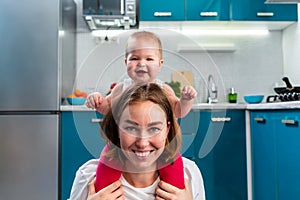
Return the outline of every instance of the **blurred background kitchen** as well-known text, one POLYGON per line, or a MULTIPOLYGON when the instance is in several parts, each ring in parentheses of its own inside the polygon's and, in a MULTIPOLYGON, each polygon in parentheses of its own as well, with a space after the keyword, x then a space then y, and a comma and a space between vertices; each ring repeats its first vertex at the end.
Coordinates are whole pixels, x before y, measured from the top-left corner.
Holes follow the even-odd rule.
MULTIPOLYGON (((158 79, 168 82, 172 81, 172 73, 177 70, 192 72, 194 86, 198 92, 196 103, 206 103, 209 97, 208 90, 213 89, 212 93, 218 91, 215 103, 228 104, 227 95, 231 87, 238 93, 237 104, 218 108, 217 113, 221 110, 222 117, 199 121, 215 112, 214 107, 196 107, 186 119, 181 121, 183 132, 183 153, 202 167, 202 171, 206 182, 207 199, 228 199, 252 199, 251 158, 249 139, 249 121, 245 122, 245 110, 257 108, 244 104, 243 95, 250 94, 274 95, 274 87, 286 87, 281 77, 288 76, 293 85, 300 85, 300 62, 298 58, 300 50, 300 25, 298 20, 299 6, 298 1, 274 0, 246 0, 241 3, 237 0, 210 0, 206 1, 186 0, 175 1, 165 0, 149 0, 104 1, 106 6, 124 6, 127 10, 124 15, 122 11, 115 16, 108 12, 108 16, 102 16, 105 12, 105 7, 98 6, 100 1, 90 0, 60 0, 44 1, 30 0, 21 3, 8 0, 0 0, 0 34, 2 41, 0 47, 0 142, 0 199, 67 199, 75 173, 79 166, 87 160, 96 157, 104 144, 99 135, 99 122, 103 116, 83 106, 70 106, 65 99, 77 89, 88 93, 96 91, 106 94, 112 83, 122 81, 126 76, 124 57, 125 44, 129 35, 138 29, 153 31, 162 39, 165 63, 158 79), (210 136, 217 132, 216 140, 203 151, 201 140, 207 141, 205 135, 210 136), (222 125, 217 125, 217 131, 210 124, 216 122, 222 121, 222 125), (228 116, 231 112, 238 111, 238 117, 228 116), (226 124, 229 120, 230 131, 225 134, 226 124), (218 140, 223 146, 215 148, 218 140), (197 129, 201 127, 210 126, 207 130, 197 129), (227 157, 221 152, 229 152, 227 157)), ((282 193, 300 197, 300 190, 287 190, 282 193)), ((295 133, 299 133, 299 112, 295 114, 297 120, 295 133)), ((264 191, 254 193, 258 199, 264 199, 264 191)), ((299 152, 295 163, 291 158, 294 167, 300 166, 299 152)), ((291 182, 296 186, 300 185, 296 179, 291 182)), ((273 191, 267 194, 280 194, 273 191)), ((277 199, 290 199, 286 196, 277 199)), ((291 104, 299 109, 299 105, 291 104)), ((283 177, 298 177, 293 175, 283 177)))
MULTIPOLYGON (((163 48, 167 51, 164 56, 166 64, 159 78, 165 81, 171 81, 171 72, 167 68, 174 70, 188 70, 194 72, 194 84, 199 93, 198 102, 206 102, 206 87, 208 75, 213 74, 219 88, 219 102, 227 102, 226 96, 230 88, 234 87, 238 93, 238 101, 243 103, 243 94, 274 94, 273 87, 286 85, 280 80, 284 76, 288 76, 293 84, 299 84, 299 62, 295 53, 299 50, 299 24, 289 21, 271 21, 266 17, 267 21, 248 20, 242 21, 226 21, 222 20, 200 21, 190 20, 184 21, 160 20, 159 18, 155 21, 140 21, 138 28, 153 31, 159 35, 163 43, 163 48), (222 32, 218 30, 229 30, 229 32, 222 32), (239 29, 245 31, 236 34, 239 29), (210 32, 206 30, 217 30, 210 32)), ((104 93, 112 82, 123 80, 126 73, 123 59, 125 43, 130 31, 116 35, 113 31, 102 30, 100 34, 90 32, 81 14, 81 9, 77 9, 76 46, 76 69, 77 77, 75 81, 75 86, 84 90, 99 90, 104 93), (108 40, 104 41, 107 35, 108 40)), ((77 8, 82 5, 80 0, 76 2, 77 8)))

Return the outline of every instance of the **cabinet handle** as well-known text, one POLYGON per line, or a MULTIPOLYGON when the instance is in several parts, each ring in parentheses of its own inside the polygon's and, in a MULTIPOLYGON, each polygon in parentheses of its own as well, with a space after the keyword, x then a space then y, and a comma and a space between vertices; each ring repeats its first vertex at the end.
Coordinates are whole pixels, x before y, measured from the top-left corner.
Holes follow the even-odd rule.
POLYGON ((298 121, 294 120, 283 119, 282 118, 281 123, 290 125, 294 125, 298 124, 298 121))
POLYGON ((257 117, 256 117, 253 119, 257 122, 265 122, 265 118, 257 117))
POLYGON ((200 16, 205 17, 217 17, 218 16, 218 12, 200 12, 200 16))
POLYGON ((171 17, 172 16, 172 12, 154 12, 154 16, 157 17, 171 17))
POLYGON ((99 123, 103 121, 103 119, 96 118, 92 118, 91 121, 93 123, 99 123))
POLYGON ((227 122, 231 121, 231 118, 229 117, 215 117, 210 119, 212 120, 210 121, 215 122, 227 122))
POLYGON ((258 12, 257 15, 259 17, 273 17, 274 15, 274 13, 272 12, 258 12))

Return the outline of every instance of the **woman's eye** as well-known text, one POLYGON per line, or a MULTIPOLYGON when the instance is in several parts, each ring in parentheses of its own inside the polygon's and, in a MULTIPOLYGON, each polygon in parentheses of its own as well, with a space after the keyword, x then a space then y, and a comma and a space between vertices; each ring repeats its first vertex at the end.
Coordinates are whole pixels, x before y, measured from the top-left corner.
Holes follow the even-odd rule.
POLYGON ((151 134, 155 134, 161 131, 161 129, 157 127, 151 127, 148 132, 151 134))
POLYGON ((137 129, 134 127, 126 127, 125 130, 127 132, 132 132, 130 133, 134 132, 137 132, 137 129))

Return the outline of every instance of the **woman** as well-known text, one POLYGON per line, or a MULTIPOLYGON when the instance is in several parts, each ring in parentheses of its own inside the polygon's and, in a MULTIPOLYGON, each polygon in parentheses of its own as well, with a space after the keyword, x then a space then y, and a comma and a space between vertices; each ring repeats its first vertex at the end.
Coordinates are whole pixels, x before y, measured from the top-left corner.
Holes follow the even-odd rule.
MULTIPOLYGON (((101 126, 112 148, 105 155, 111 159, 118 160, 122 169, 122 174, 121 178, 110 185, 95 193, 94 181, 98 160, 92 160, 87 162, 78 170, 74 181, 70 199, 82 200, 111 199, 126 199, 130 200, 139 199, 147 200, 154 199, 182 199, 186 200, 193 199, 205 199, 204 189, 202 177, 200 171, 195 163, 183 157, 185 180, 185 189, 179 189, 167 183, 160 181, 158 167, 157 163, 172 164, 175 160, 181 147, 181 132, 176 118, 173 112, 171 104, 161 88, 157 84, 151 83, 146 84, 138 84, 127 89, 113 105, 105 117, 101 126)), ((160 164, 159 167, 164 167, 160 164)))

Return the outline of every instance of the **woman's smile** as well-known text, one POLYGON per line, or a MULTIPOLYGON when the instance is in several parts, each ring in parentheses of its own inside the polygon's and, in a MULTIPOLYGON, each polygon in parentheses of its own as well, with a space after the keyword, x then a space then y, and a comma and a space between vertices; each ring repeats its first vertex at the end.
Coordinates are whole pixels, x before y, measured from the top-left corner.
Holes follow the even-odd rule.
POLYGON ((144 152, 133 151, 137 157, 141 158, 142 159, 147 158, 150 154, 152 152, 148 151, 144 152))

